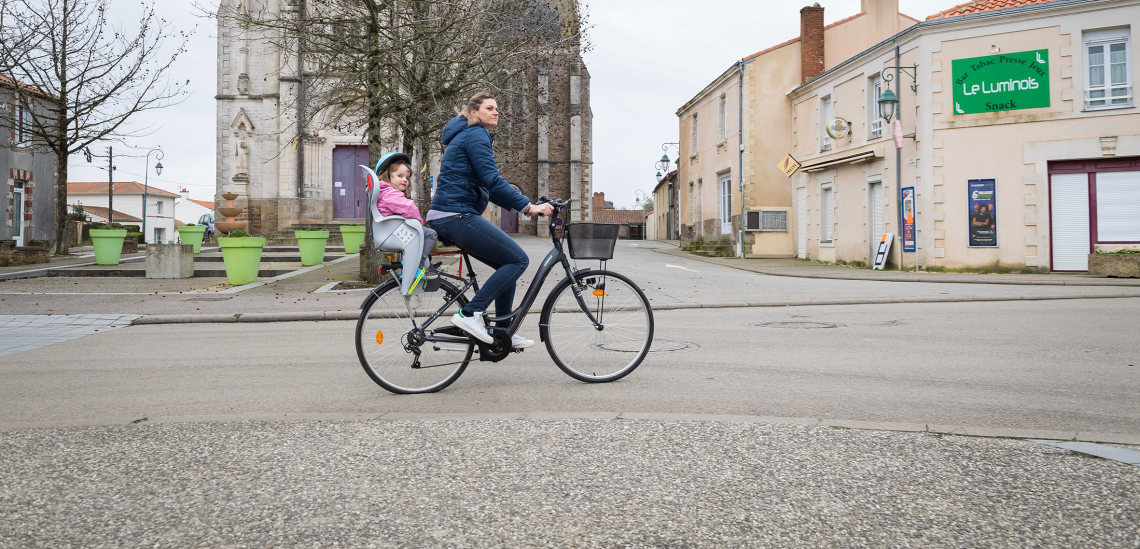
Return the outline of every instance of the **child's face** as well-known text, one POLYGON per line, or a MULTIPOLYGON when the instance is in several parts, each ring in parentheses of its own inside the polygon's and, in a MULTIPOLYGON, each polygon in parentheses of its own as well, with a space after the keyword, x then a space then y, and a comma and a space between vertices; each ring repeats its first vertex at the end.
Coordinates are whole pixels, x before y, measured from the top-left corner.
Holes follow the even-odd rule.
POLYGON ((400 191, 406 191, 409 184, 410 170, 406 165, 401 165, 391 172, 391 181, 388 181, 390 185, 400 191))

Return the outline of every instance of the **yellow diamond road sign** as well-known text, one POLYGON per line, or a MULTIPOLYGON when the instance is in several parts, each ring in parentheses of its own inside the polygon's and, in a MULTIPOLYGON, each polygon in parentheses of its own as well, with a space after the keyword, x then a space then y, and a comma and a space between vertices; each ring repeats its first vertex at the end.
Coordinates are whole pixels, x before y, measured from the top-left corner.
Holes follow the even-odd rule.
POLYGON ((801 166, 799 162, 798 162, 789 154, 784 157, 778 164, 778 168, 786 174, 786 176, 790 177, 796 173, 801 166))

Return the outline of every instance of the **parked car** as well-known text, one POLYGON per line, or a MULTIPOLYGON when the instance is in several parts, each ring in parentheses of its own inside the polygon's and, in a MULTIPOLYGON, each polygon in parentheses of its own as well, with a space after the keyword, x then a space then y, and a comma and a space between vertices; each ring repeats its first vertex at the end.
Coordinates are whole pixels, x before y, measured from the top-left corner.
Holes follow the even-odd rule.
POLYGON ((207 227, 204 233, 204 239, 208 239, 212 237, 215 231, 214 220, 212 214, 203 214, 196 224, 207 227))

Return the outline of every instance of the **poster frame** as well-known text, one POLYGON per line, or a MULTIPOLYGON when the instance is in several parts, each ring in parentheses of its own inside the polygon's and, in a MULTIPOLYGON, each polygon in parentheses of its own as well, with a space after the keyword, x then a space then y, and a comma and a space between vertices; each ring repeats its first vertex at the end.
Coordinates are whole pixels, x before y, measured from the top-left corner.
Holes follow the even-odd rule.
POLYGON ((995 249, 1000 248, 1000 233, 998 227, 996 211, 997 199, 997 178, 977 178, 973 179, 967 179, 966 192, 967 190, 967 210, 966 214, 967 220, 967 247, 981 249, 995 249), (974 245, 970 232, 969 219, 972 211, 971 182, 993 181, 993 195, 992 202, 994 209, 994 245, 974 245))
POLYGON ((917 230, 916 226, 917 220, 916 199, 914 186, 902 188, 904 220, 903 221, 903 233, 900 239, 903 252, 910 253, 917 251, 917 230), (912 215, 910 221, 906 221, 906 215, 908 204, 912 215), (913 240, 907 241, 908 231, 913 240))

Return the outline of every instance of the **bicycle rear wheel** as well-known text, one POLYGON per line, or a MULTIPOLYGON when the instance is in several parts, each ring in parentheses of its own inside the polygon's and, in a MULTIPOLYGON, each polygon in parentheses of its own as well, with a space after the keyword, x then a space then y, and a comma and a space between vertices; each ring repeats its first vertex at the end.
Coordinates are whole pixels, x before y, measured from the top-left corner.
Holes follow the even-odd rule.
POLYGON ((638 286, 626 277, 617 273, 602 270, 589 272, 580 277, 582 297, 591 313, 602 325, 601 329, 596 328, 579 305, 569 279, 565 279, 556 286, 545 303, 540 320, 540 334, 552 359, 565 373, 581 381, 593 383, 611 382, 622 378, 638 367, 648 353, 652 343, 654 327, 652 311, 648 300, 638 286))
MULTIPOLYGON (((416 335, 414 326, 398 284, 394 281, 389 281, 378 288, 365 302, 356 330, 356 348, 361 365, 372 380, 388 391, 399 394, 429 393, 441 390, 451 384, 461 375, 471 359, 474 348, 474 343, 443 343, 422 341, 416 335)), ((411 299, 412 312, 417 323, 424 322, 458 292, 458 288, 443 280, 439 291, 414 295, 411 299)), ((433 327, 443 327, 449 317, 467 303, 465 295, 464 295, 433 323, 433 327)))

